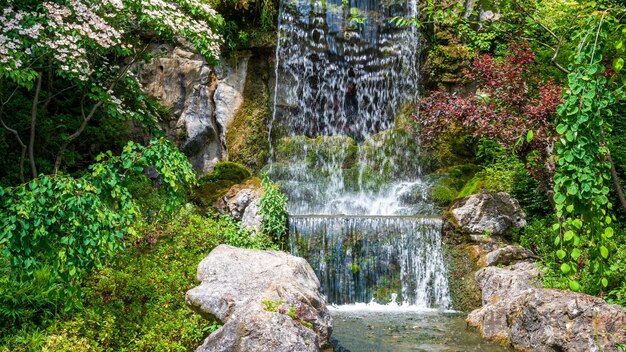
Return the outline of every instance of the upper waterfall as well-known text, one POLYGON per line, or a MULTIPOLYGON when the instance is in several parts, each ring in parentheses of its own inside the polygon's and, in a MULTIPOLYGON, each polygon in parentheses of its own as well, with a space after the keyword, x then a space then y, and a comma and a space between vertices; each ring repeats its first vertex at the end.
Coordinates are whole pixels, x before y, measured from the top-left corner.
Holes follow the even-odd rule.
POLYGON ((277 84, 274 108, 274 125, 279 124, 283 135, 327 136, 345 135, 360 139, 392 127, 395 117, 405 103, 415 98, 419 76, 417 64, 419 56, 419 31, 413 27, 400 28, 389 21, 395 16, 414 17, 417 13, 417 0, 316 0, 310 1, 286 0, 281 3, 277 52, 276 74, 277 84))

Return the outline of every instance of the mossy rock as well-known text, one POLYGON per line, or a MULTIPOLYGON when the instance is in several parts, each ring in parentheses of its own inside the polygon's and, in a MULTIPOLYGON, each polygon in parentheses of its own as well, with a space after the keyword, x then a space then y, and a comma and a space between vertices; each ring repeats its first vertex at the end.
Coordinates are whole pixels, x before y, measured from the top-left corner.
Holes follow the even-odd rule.
POLYGON ((458 193, 458 189, 454 188, 444 185, 438 185, 433 188, 431 195, 431 199, 437 206, 444 207, 452 203, 457 197, 458 193))
POLYGON ((444 245, 444 258, 447 262, 449 287, 452 304, 453 309, 465 312, 469 312, 482 306, 482 293, 476 282, 474 277, 477 270, 481 268, 477 260, 473 257, 472 250, 472 246, 468 244, 462 244, 458 245, 444 245))
POLYGON ((237 111, 231 124, 226 131, 226 144, 229 155, 229 160, 245 165, 252 170, 257 171, 261 170, 269 156, 269 136, 267 127, 272 116, 272 105, 270 99, 271 91, 270 82, 272 67, 270 62, 273 57, 270 50, 256 50, 254 55, 249 60, 245 86, 243 94, 244 98, 241 108, 237 111))
POLYGON ((480 253, 475 252, 476 246, 472 245, 472 240, 468 233, 463 232, 457 223, 455 218, 448 209, 444 213, 443 217, 444 221, 442 234, 444 259, 447 265, 449 287, 452 304, 453 309, 468 312, 480 307, 482 304, 482 293, 480 289, 477 285, 474 277, 477 270, 481 268, 479 261, 480 253))
POLYGON ((250 171, 244 166, 238 163, 226 161, 222 161, 217 163, 212 172, 201 179, 200 182, 213 182, 223 180, 233 181, 234 183, 238 183, 251 176, 250 171))
POLYGON ((432 199, 435 204, 441 207, 446 207, 451 204, 455 199, 465 197, 461 195, 462 191, 469 181, 471 181, 476 174, 481 169, 477 165, 471 164, 463 164, 444 168, 438 170, 433 174, 429 175, 427 179, 432 180, 433 184, 431 196, 432 199))
POLYGON ((193 190, 192 197, 194 203, 201 208, 207 208, 211 206, 234 185, 243 182, 251 177, 250 171, 244 166, 240 164, 226 161, 227 162, 218 162, 211 173, 203 177, 199 181, 199 185, 193 190))
POLYGON ((346 169, 352 167, 356 161, 356 157, 358 148, 354 140, 347 136, 321 136, 314 138, 309 138, 305 136, 280 137, 275 149, 275 159, 277 162, 292 163, 298 163, 305 161, 308 168, 313 169, 317 169, 329 163, 340 163, 339 167, 346 169))
POLYGON ((485 189, 484 184, 484 180, 480 175, 476 175, 466 183, 459 193, 458 198, 464 198, 474 194, 480 193, 481 191, 485 189))

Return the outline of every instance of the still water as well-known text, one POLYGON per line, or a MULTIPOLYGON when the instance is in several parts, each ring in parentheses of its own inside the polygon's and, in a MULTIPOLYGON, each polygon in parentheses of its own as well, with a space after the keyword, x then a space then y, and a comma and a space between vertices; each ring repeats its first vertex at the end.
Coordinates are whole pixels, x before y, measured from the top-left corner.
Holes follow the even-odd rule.
POLYGON ((413 311, 402 308, 396 309, 375 309, 361 310, 354 306, 342 306, 330 310, 334 320, 334 326, 332 336, 339 341, 340 345, 352 352, 406 352, 410 351, 439 352, 503 352, 512 350, 497 343, 488 341, 481 338, 476 330, 466 325, 464 314, 452 312, 442 312, 434 310, 417 310, 413 311))

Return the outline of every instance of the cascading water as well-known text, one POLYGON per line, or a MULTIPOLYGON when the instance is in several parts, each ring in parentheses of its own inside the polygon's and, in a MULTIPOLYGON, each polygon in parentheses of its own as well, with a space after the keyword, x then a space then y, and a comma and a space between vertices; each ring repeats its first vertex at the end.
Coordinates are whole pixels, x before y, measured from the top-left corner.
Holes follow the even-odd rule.
POLYGON ((282 0, 280 7, 273 118, 270 127, 271 162, 267 171, 289 198, 291 252, 307 259, 317 274, 335 320, 333 334, 343 346, 355 351, 446 351, 453 350, 493 352, 506 350, 499 345, 486 343, 474 332, 466 330, 463 315, 424 308, 451 308, 441 241, 441 220, 432 216, 440 213, 429 199, 429 184, 422 177, 422 166, 427 164, 402 112, 404 107, 415 101, 419 79, 419 31, 412 27, 400 28, 389 22, 395 16, 412 17, 417 14, 417 0, 282 0))
POLYGON ((319 277, 322 289, 328 301, 335 304, 346 304, 375 301, 385 303, 423 307, 448 307, 449 299, 440 240, 441 220, 436 218, 354 216, 350 217, 304 216, 294 216, 290 218, 291 248, 292 253, 307 257, 319 277))
POLYGON ((283 0, 280 8, 273 120, 271 126, 272 161, 268 172, 289 198, 291 252, 308 259, 316 272, 328 301, 334 304, 370 303, 429 308, 449 308, 448 286, 441 247, 441 220, 431 217, 438 212, 429 200, 428 183, 421 179, 422 158, 418 144, 408 128, 401 128, 396 120, 404 108, 415 101, 419 79, 419 31, 413 27, 398 27, 390 21, 394 16, 414 17, 417 13, 417 0, 283 0))

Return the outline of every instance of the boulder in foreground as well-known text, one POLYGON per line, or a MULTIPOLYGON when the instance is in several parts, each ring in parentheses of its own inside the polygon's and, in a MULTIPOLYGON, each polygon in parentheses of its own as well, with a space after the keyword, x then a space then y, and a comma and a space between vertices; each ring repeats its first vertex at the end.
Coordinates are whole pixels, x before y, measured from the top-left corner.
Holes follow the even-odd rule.
POLYGON ((222 351, 243 352, 251 351, 260 352, 288 351, 315 352, 328 345, 328 340, 332 330, 332 320, 323 298, 319 292, 320 284, 311 267, 304 259, 280 251, 264 251, 243 249, 220 244, 199 265, 196 275, 201 284, 186 293, 186 302, 196 312, 210 319, 217 319, 223 323, 222 327, 210 335, 196 352, 222 351))

